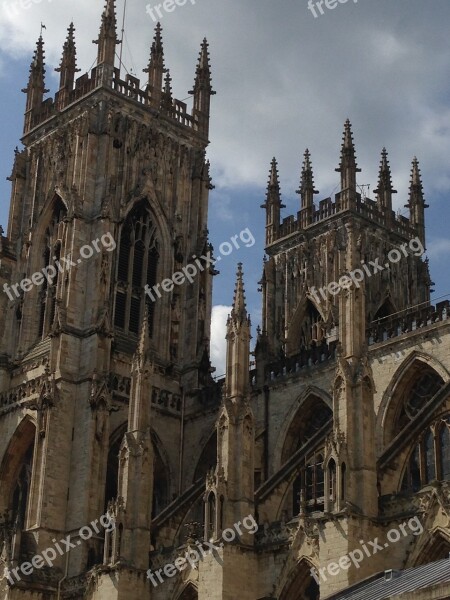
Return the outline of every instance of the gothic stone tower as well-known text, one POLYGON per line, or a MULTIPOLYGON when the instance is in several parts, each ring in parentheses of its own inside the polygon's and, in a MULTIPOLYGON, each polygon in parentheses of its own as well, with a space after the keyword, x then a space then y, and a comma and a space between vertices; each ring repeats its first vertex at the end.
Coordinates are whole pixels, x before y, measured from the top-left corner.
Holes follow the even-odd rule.
MULTIPOLYGON (((337 195, 314 204, 315 189, 310 152, 305 152, 299 191, 301 202, 297 217, 280 218, 282 203, 276 159, 272 161, 266 199, 266 256, 262 278, 263 316, 255 351, 256 367, 252 374, 252 408, 255 415, 255 507, 264 528, 257 540, 260 574, 271 568, 274 575, 270 585, 261 584, 258 597, 274 597, 284 600, 326 597, 380 571, 414 566, 444 557, 450 546, 449 524, 432 501, 424 502, 431 512, 420 511, 418 492, 434 494, 425 486, 435 479, 437 488, 448 490, 447 455, 450 451, 449 301, 431 307, 428 262, 422 255, 425 250, 424 212, 426 207, 417 158, 413 160, 409 201, 409 218, 395 214, 392 208, 393 187, 386 149, 382 151, 376 201, 362 196, 357 185, 358 166, 350 121, 346 121, 339 165, 341 184, 337 195), (364 552, 363 542, 385 538, 390 527, 398 527, 402 517, 425 519, 423 537, 415 539, 411 532, 383 555, 364 556, 360 564, 341 565, 340 558, 364 552)), ((447 491, 440 505, 449 500, 447 491)))
POLYGON ((3 564, 13 568, 103 515, 107 507, 117 526, 113 536, 101 530, 62 557, 58 555, 53 569, 43 567, 12 581, 2 580, 2 598, 53 598, 69 585, 76 597, 140 599, 149 595, 149 583, 145 575, 151 543, 151 515, 160 512, 185 485, 184 474, 193 460, 183 449, 184 414, 204 400, 199 391, 211 383, 209 353, 212 272, 206 262, 191 285, 169 285, 152 296, 146 292, 210 250, 207 236, 208 196, 211 185, 206 155, 212 90, 207 41, 203 41, 194 82, 192 111, 172 97, 170 72, 165 68, 161 28, 157 25, 144 87, 134 75, 122 80, 115 62, 117 44, 115 2, 108 0, 102 16, 96 68, 77 78, 74 26, 70 24, 59 70, 61 83, 54 99, 45 98, 44 41, 39 37, 27 84, 23 150, 16 152, 11 178, 12 190, 8 232, 1 240, 0 483, 1 543, 3 564), (96 584, 87 589, 83 574, 94 565, 105 565, 96 575, 96 584))

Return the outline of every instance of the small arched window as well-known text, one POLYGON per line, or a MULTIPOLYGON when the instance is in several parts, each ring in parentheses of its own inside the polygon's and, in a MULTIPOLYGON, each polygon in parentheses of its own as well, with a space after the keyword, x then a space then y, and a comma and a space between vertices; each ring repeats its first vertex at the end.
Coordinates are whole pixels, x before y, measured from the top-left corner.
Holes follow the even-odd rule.
MULTIPOLYGON (((159 254, 156 228, 153 223, 146 201, 142 201, 130 214, 122 228, 118 257, 116 285, 115 310, 114 321, 116 327, 126 332, 138 334, 146 296, 144 290, 146 284, 151 288, 156 285, 159 254)), ((150 335, 152 334, 154 315, 154 302, 148 301, 148 322, 150 335)))

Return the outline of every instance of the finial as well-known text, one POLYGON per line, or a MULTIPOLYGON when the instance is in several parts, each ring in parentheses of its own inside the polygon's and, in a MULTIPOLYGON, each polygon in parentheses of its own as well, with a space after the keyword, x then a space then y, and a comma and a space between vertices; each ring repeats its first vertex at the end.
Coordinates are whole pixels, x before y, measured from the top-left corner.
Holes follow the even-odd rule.
POLYGON ((40 108, 44 100, 44 96, 49 90, 45 88, 45 63, 44 42, 41 34, 38 39, 32 62, 30 68, 30 72, 28 86, 21 91, 27 94, 26 111, 24 130, 26 133, 32 127, 33 121, 33 114, 36 109, 40 108))
POLYGON ((299 190, 297 191, 301 196, 301 208, 310 207, 314 205, 314 195, 320 193, 315 189, 314 180, 310 151, 307 147, 304 154, 304 159, 302 167, 300 186, 299 190))
POLYGON ((344 128, 343 140, 341 150, 341 157, 339 167, 335 169, 335 171, 341 173, 341 192, 345 191, 348 200, 354 201, 356 190, 356 173, 361 172, 361 169, 357 168, 355 146, 353 140, 352 126, 349 119, 347 117, 344 128))
POLYGON ((98 51, 97 66, 105 64, 110 67, 114 67, 115 61, 115 48, 117 44, 121 43, 117 37, 117 24, 115 6, 115 0, 107 0, 104 10, 102 14, 100 31, 98 40, 94 40, 94 43, 99 45, 98 51))
POLYGON ((208 47, 208 43, 205 37, 202 43, 198 62, 196 70, 195 80, 193 90, 189 91, 189 94, 194 96, 193 101, 193 107, 192 114, 198 123, 198 130, 206 139, 209 135, 209 122, 210 116, 211 96, 216 94, 212 87, 211 71, 208 47))
POLYGON ((242 263, 238 263, 237 269, 235 290, 234 294, 233 305, 230 317, 231 321, 237 321, 242 322, 248 318, 247 315, 243 275, 242 263))
POLYGON ((392 210, 392 194, 398 193, 393 187, 391 174, 391 170, 388 159, 388 154, 386 148, 384 147, 381 153, 381 159, 379 172, 378 187, 374 191, 378 196, 378 203, 389 210, 392 210))
POLYGON ((170 75, 170 71, 168 68, 166 73, 165 78, 164 90, 162 95, 161 108, 167 113, 171 113, 173 106, 173 100, 171 83, 172 79, 170 75))
POLYGON ((75 74, 81 70, 76 68, 76 56, 75 33, 75 28, 73 22, 71 22, 68 29, 68 34, 63 47, 63 52, 61 62, 59 67, 55 68, 55 71, 60 73, 60 90, 64 88, 70 91, 73 89, 75 74))
POLYGON ((157 109, 160 108, 163 83, 163 76, 166 71, 164 63, 164 53, 162 35, 162 29, 159 21, 156 26, 153 41, 151 46, 149 63, 144 72, 148 74, 148 90, 150 94, 150 102, 153 107, 157 109))

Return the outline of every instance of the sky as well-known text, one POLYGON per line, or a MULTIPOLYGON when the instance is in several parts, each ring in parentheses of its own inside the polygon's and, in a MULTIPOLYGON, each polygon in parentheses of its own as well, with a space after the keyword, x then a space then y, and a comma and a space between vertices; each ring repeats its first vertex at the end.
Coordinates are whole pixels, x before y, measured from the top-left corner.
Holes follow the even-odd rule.
MULTIPOLYGON (((256 241, 250 249, 243 245, 220 262, 220 273, 214 280, 212 332, 212 359, 220 376, 224 371, 224 341, 226 317, 231 308, 237 262, 243 262, 248 305, 253 324, 253 336, 261 317, 261 295, 258 290, 264 252, 264 200, 270 163, 274 155, 278 161, 286 217, 299 211, 298 185, 304 148, 310 148, 319 200, 335 194, 339 187, 338 163, 344 122, 348 116, 352 122, 359 167, 358 185, 376 188, 381 149, 387 147, 396 190, 395 208, 405 214, 412 157, 417 156, 420 162, 427 203, 427 249, 436 298, 450 294, 449 254, 450 190, 450 4, 449 0, 326 0, 333 10, 322 4, 322 15, 314 0, 291 0, 187 0, 183 6, 172 4, 172 12, 161 10, 166 64, 172 74, 174 95, 183 101, 192 87, 201 40, 206 37, 210 45, 214 90, 208 155, 215 187, 210 196, 209 234, 217 252, 219 245, 248 228, 256 241)), ((52 70, 58 65, 70 20, 75 23, 80 75, 93 67, 97 48, 90 42, 97 37, 104 0, 0 0, 0 81, 2 113, 0 171, 0 222, 6 231, 10 192, 9 182, 14 148, 20 146, 25 98, 20 90, 27 84, 29 66, 42 21, 47 63, 47 86, 54 93, 58 75, 52 70)), ((122 62, 128 71, 146 80, 141 70, 147 66, 159 1, 128 0, 122 62)), ((125 0, 117 0, 118 19, 121 25, 125 0)))

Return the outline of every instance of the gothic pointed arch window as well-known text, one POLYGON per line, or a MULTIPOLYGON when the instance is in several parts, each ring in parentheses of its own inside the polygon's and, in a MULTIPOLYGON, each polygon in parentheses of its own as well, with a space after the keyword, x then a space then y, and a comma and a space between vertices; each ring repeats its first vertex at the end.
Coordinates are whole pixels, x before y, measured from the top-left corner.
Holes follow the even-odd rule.
POLYGON ((53 324, 56 310, 56 306, 61 280, 62 282, 60 262, 65 235, 65 220, 67 216, 67 211, 66 207, 60 198, 56 197, 54 204, 50 221, 45 231, 43 252, 42 257, 42 267, 47 269, 48 276, 44 278, 39 295, 40 312, 39 317, 38 336, 41 338, 47 336, 53 324))
MULTIPOLYGON (((144 304, 146 300, 144 289, 147 284, 151 290, 156 283, 157 277, 159 255, 157 233, 147 202, 143 200, 131 211, 122 227, 119 246, 116 283, 114 323, 117 328, 129 333, 137 335, 144 311, 144 304)), ((148 322, 150 335, 152 336, 155 302, 148 302, 148 322)))
MULTIPOLYGON (((3 551, 9 556, 18 560, 24 553, 22 533, 28 526, 27 522, 30 509, 31 488, 33 472, 33 462, 36 434, 36 424, 26 416, 19 425, 12 437, 0 466, 0 523, 3 519, 3 525, 8 524, 7 530, 2 531, 8 535, 3 539, 4 545, 3 551)), ((0 541, 2 533, 0 530, 0 541)))
POLYGON ((436 373, 431 367, 425 366, 421 363, 417 362, 404 376, 395 393, 394 402, 392 402, 392 408, 388 413, 387 422, 391 424, 388 428, 387 432, 391 432, 392 439, 401 433, 406 426, 410 423, 443 386, 444 382, 441 376, 436 373))

